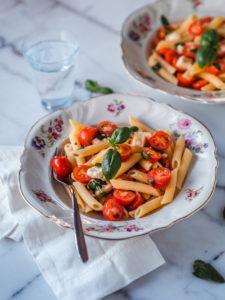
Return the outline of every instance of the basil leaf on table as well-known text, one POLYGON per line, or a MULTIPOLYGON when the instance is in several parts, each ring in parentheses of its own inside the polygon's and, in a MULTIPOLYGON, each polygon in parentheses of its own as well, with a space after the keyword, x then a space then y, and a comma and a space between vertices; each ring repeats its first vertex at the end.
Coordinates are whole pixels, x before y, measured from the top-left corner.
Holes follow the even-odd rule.
POLYGON ((113 91, 111 88, 102 86, 97 83, 99 82, 92 80, 89 79, 85 81, 85 88, 90 91, 96 93, 106 94, 110 94, 114 92, 113 91))
POLYGON ((117 128, 113 133, 110 139, 110 143, 113 144, 121 144, 125 142, 129 139, 131 133, 131 129, 128 127, 120 127, 122 128, 117 128))
POLYGON ((217 48, 218 43, 219 41, 219 37, 217 31, 213 29, 210 29, 206 31, 205 32, 202 36, 201 40, 200 41, 200 46, 206 48, 210 47, 213 48, 217 48))
POLYGON ((225 281, 224 277, 210 264, 205 262, 201 260, 195 260, 193 266, 193 275, 194 275, 199 278, 206 280, 212 281, 220 283, 224 283, 225 281))
POLYGON ((216 52, 213 48, 199 48, 197 52, 196 59, 198 63, 198 65, 202 68, 207 66, 208 65, 213 63, 216 58, 217 54, 217 50, 216 52))
POLYGON ((106 153, 103 158, 102 165, 102 171, 105 178, 109 180, 115 176, 121 165, 121 157, 118 151, 117 151, 113 149, 109 149, 106 153))

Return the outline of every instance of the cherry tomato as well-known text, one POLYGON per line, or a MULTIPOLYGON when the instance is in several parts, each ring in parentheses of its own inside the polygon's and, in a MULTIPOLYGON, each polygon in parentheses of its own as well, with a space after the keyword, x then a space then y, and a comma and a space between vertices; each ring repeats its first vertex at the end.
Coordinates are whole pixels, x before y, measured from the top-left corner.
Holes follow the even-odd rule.
POLYGON ((117 125, 115 123, 108 121, 103 121, 99 123, 98 122, 97 127, 100 133, 105 134, 107 136, 111 136, 113 132, 114 132, 116 128, 117 130, 117 125))
POLYGON ((103 208, 103 215, 107 220, 114 221, 118 221, 122 220, 124 214, 124 210, 123 206, 118 203, 113 197, 111 197, 104 203, 103 208))
POLYGON ((183 48, 182 52, 183 56, 184 56, 191 59, 195 59, 196 56, 195 51, 196 50, 199 48, 199 45, 193 44, 191 45, 185 45, 183 48))
POLYGON ((221 44, 219 45, 218 56, 219 58, 223 58, 225 55, 225 44, 221 44))
POLYGON ((160 28, 158 33, 158 37, 162 40, 164 39, 166 35, 166 31, 165 28, 161 27, 160 28))
POLYGON ((188 30, 190 34, 195 35, 193 36, 198 36, 202 34, 203 32, 203 27, 201 21, 195 21, 197 22, 193 22, 190 26, 188 30))
POLYGON ((143 151, 145 155, 150 157, 149 158, 148 160, 152 163, 154 163, 160 160, 162 156, 161 154, 150 148, 145 148, 143 151))
POLYGON ((217 75, 221 73, 221 70, 214 65, 210 65, 212 66, 209 66, 205 68, 205 72, 215 75, 217 75))
POLYGON ((177 76, 178 80, 178 84, 183 87, 189 87, 193 84, 194 80, 194 78, 184 78, 182 73, 178 73, 177 76))
POLYGON ((213 17, 207 16, 203 18, 202 18, 200 22, 202 23, 200 24, 203 24, 211 22, 212 18, 213 17))
POLYGON ((55 156, 51 161, 50 166, 51 164, 51 167, 57 176, 61 177, 65 177, 69 175, 70 174, 72 170, 72 166, 70 162, 67 158, 68 157, 62 156, 55 156))
POLYGON ((118 145, 119 147, 118 152, 119 152, 121 156, 121 160, 124 161, 128 159, 131 155, 132 153, 132 149, 130 145, 128 144, 122 144, 118 145))
POLYGON ((78 137, 79 141, 82 146, 88 146, 96 136, 98 131, 97 130, 96 128, 92 127, 87 127, 83 128, 80 132, 78 137))
POLYGON ((123 190, 119 190, 115 189, 113 193, 113 195, 116 200, 120 205, 125 206, 130 204, 135 198, 135 196, 136 196, 134 192, 130 191, 123 190))
POLYGON ((166 150, 170 145, 172 141, 172 137, 167 133, 163 131, 157 131, 155 134, 148 139, 148 142, 151 147, 158 150, 166 150))
POLYGON ((136 196, 132 203, 127 207, 128 211, 131 211, 135 209, 144 203, 143 197, 142 197, 140 193, 139 194, 137 191, 136 196))
POLYGON ((175 55, 172 61, 172 65, 177 71, 182 72, 185 70, 181 67, 179 67, 175 64, 177 64, 177 61, 179 57, 177 54, 176 57, 175 55))
POLYGON ((161 48, 158 50, 157 51, 160 55, 165 56, 165 55, 168 51, 169 50, 171 49, 169 48, 164 47, 162 48, 161 48))
POLYGON ((203 79, 201 79, 197 81, 192 84, 192 87, 197 90, 201 90, 201 88, 205 86, 208 82, 203 79))
POLYGON ((153 182, 152 183, 153 187, 157 189, 162 189, 166 188, 169 183, 171 179, 171 171, 167 168, 161 167, 160 167, 150 170, 147 176, 149 183, 153 182))
POLYGON ((91 178, 87 175, 87 171, 90 167, 91 166, 83 165, 78 165, 80 166, 76 166, 73 170, 73 176, 75 180, 81 183, 84 183, 85 184, 89 182, 91 178))
POLYGON ((165 54, 165 60, 170 64, 172 64, 173 59, 176 55, 176 51, 172 49, 168 49, 166 53, 165 54))

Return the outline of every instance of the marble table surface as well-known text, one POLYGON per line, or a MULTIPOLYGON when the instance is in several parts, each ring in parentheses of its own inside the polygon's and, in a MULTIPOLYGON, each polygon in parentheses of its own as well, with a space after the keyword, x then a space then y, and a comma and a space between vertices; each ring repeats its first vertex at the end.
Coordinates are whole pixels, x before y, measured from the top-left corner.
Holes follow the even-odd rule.
MULTIPOLYGON (((159 300, 182 299, 192 299, 217 300, 224 299, 225 285, 203 281, 192 276, 192 262, 196 259, 202 259, 212 263, 225 276, 225 221, 222 216, 222 211, 225 205, 225 143, 224 135, 225 127, 225 105, 206 105, 189 102, 184 102, 151 90, 139 83, 129 76, 124 67, 121 59, 120 40, 120 28, 125 17, 133 10, 151 1, 147 0, 117 0, 113 1, 99 0, 43 0, 39 1, 31 0, 0 0, 0 131, 0 145, 22 145, 29 127, 47 112, 41 107, 39 97, 31 81, 30 70, 20 53, 21 42, 29 33, 43 25, 70 29, 77 36, 81 49, 79 60, 79 67, 74 88, 74 100, 80 100, 88 98, 89 94, 82 89, 81 84, 87 78, 95 79, 119 92, 125 92, 149 96, 160 102, 167 103, 194 116, 207 125, 214 137, 218 148, 219 168, 218 181, 215 195, 206 207, 192 217, 175 225, 167 230, 154 233, 152 237, 168 264, 141 278, 122 290, 110 295, 105 299, 112 300, 130 299, 141 300, 155 299, 159 300)), ((18 243, 5 239, 0 242, 0 280, 4 285, 0 284, 0 300, 37 300, 42 299, 55 300, 55 296, 46 283, 22 242, 18 243)))

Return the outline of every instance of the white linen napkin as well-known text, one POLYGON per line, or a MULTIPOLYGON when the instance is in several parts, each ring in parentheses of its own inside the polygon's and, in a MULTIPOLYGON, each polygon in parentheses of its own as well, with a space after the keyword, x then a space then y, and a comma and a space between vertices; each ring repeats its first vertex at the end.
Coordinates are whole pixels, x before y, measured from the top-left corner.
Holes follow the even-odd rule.
POLYGON ((21 197, 19 192, 17 180, 17 174, 19 167, 19 158, 23 149, 19 147, 14 147, 0 146, 0 183, 1 187, 0 200, 0 238, 7 237, 11 238, 17 241, 22 238, 37 264, 44 277, 58 299, 63 300, 85 299, 92 300, 99 299, 127 285, 136 279, 166 263, 149 235, 142 236, 126 240, 116 241, 103 240, 90 237, 86 237, 86 241, 89 255, 89 261, 84 264, 80 260, 75 247, 74 238, 74 232, 69 229, 64 229, 59 227, 28 206, 21 197))

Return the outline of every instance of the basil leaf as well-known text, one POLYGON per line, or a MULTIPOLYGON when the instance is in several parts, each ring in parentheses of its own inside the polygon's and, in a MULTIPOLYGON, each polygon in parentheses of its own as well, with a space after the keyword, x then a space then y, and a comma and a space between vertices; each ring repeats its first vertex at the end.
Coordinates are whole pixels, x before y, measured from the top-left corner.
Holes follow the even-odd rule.
POLYGON ((213 63, 217 55, 217 51, 211 48, 199 48, 197 52, 196 59, 198 63, 198 65, 202 68, 207 66, 208 65, 213 63))
POLYGON ((99 82, 92 80, 89 79, 85 81, 85 88, 91 92, 105 94, 109 94, 113 93, 113 90, 111 88, 102 86, 97 83, 99 82))
POLYGON ((131 126, 133 127, 130 127, 131 132, 136 132, 140 129, 136 126, 131 126))
POLYGON ((164 26, 167 30, 168 28, 170 25, 170 24, 167 18, 163 15, 162 14, 160 19, 163 26, 163 28, 164 26))
POLYGON ((113 149, 109 149, 106 153, 103 158, 102 165, 102 171, 105 178, 109 180, 115 176, 121 165, 121 157, 118 151, 117 151, 113 149))
POLYGON ((142 151, 142 157, 145 159, 150 159, 152 157, 144 151, 142 151))
POLYGON ((205 262, 201 260, 195 260, 193 266, 193 275, 199 278, 206 280, 208 280, 220 283, 224 283, 225 281, 224 277, 210 264, 205 262))
POLYGON ((210 30, 206 30, 204 34, 203 34, 201 39, 200 42, 200 46, 206 48, 210 47, 211 48, 215 48, 213 47, 217 48, 219 40, 219 37, 217 31, 213 29, 208 29, 210 30))
POLYGON ((155 71, 157 71, 161 69, 161 64, 159 62, 157 63, 156 64, 152 66, 152 69, 155 71))
POLYGON ((120 127, 122 128, 117 128, 113 133, 110 139, 110 143, 117 144, 121 144, 128 140, 128 137, 129 139, 131 133, 131 129, 128 127, 120 127))

